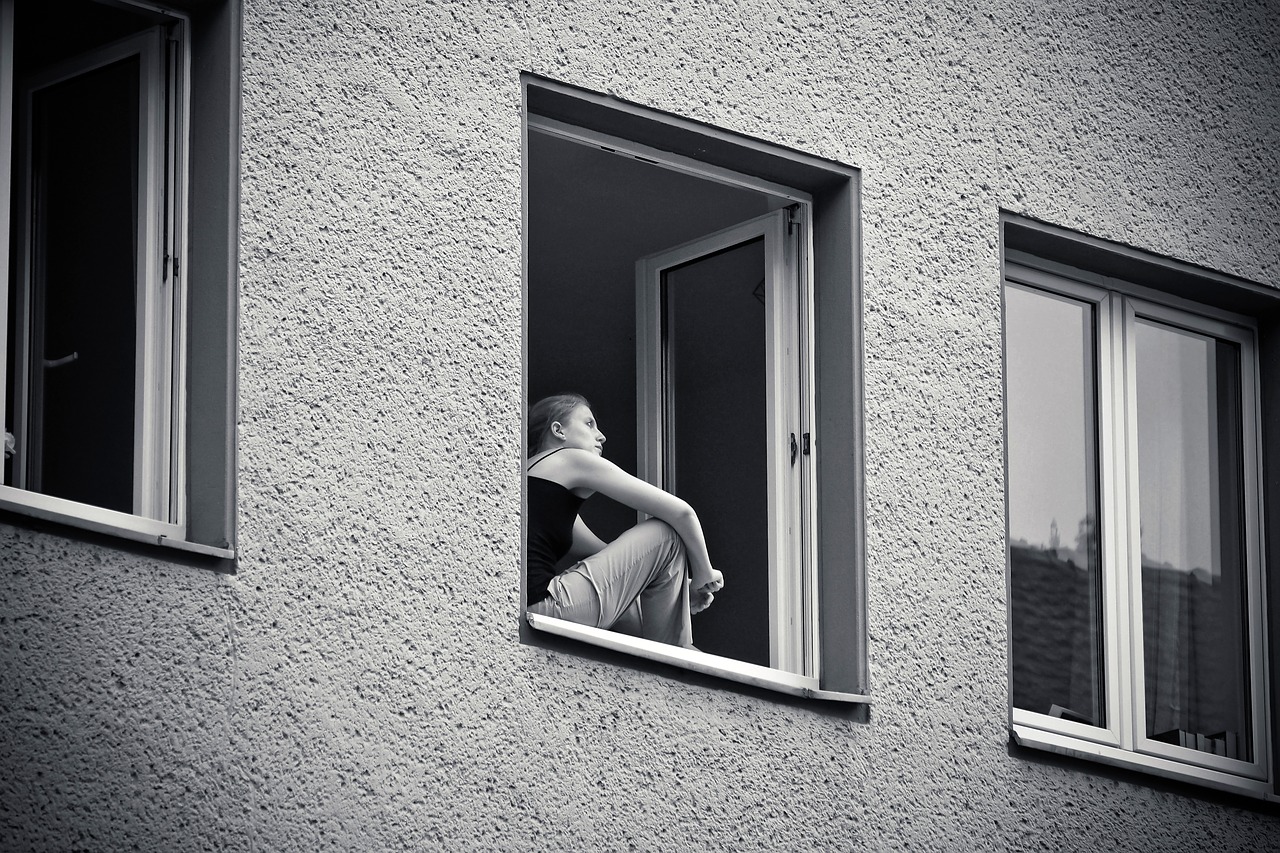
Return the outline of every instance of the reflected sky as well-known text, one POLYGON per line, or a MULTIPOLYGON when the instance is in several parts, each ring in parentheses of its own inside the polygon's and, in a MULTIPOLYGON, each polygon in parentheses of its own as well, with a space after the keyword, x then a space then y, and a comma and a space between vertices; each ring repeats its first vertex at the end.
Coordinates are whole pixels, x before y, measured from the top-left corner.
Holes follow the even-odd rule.
POLYGON ((1048 544, 1051 524, 1056 521, 1063 546, 1074 546, 1078 523, 1088 515, 1096 516, 1095 498, 1094 377, 1093 310, 1090 304, 1010 285, 1006 290, 1007 362, 1010 490, 1009 517, 1010 539, 1043 546, 1048 544))
MULTIPOLYGON (((1238 467, 1239 409, 1235 389, 1239 382, 1239 348, 1209 336, 1138 318, 1133 328, 1137 378, 1138 488, 1144 561, 1188 570, 1202 569, 1218 575, 1223 531, 1232 529, 1236 486, 1219 462, 1238 467), (1226 507, 1221 503, 1223 488, 1228 488, 1226 507)), ((1080 521, 1098 514, 1095 318, 1093 304, 1010 284, 1006 289, 1006 312, 1010 498, 1009 533, 1011 541, 1047 547, 1056 521, 1061 547, 1074 548, 1080 521)))
POLYGON ((1220 524, 1218 455, 1219 451, 1216 341, 1205 336, 1139 319, 1136 325, 1140 505, 1142 528, 1142 552, 1147 560, 1184 569, 1208 569, 1216 576, 1221 569, 1216 558, 1220 524))

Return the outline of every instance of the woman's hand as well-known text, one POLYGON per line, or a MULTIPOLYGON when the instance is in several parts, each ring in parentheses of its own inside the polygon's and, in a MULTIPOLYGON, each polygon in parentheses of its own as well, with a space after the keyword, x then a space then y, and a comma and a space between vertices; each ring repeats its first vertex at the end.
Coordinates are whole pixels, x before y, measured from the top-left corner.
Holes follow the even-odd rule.
POLYGON ((723 588, 724 584, 723 574, 718 570, 712 568, 708 579, 703 584, 698 584, 696 580, 691 579, 689 597, 691 614, 696 614, 708 608, 714 600, 714 593, 723 588))
POLYGON ((708 608, 714 600, 714 595, 709 592, 701 591, 697 592, 691 591, 690 596, 690 615, 699 613, 708 608))

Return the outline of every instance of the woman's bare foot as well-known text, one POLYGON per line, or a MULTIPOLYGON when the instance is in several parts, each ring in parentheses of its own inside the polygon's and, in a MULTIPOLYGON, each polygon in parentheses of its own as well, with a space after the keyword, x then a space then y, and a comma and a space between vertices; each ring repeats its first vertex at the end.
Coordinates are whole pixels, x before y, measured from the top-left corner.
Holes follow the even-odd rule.
POLYGON ((691 593, 714 593, 720 591, 724 586, 724 578, 722 572, 712 568, 710 574, 702 577, 691 577, 690 583, 691 593))

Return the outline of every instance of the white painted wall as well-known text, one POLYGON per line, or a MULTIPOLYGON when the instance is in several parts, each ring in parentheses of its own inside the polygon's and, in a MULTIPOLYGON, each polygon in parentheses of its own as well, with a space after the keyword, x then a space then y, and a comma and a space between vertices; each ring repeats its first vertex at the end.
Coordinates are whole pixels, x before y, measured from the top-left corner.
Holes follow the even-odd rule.
POLYGON ((1268 2, 1005 3, 667 2, 601 3, 246 0, 244 31, 238 573, 220 576, 156 551, 0 519, 0 847, 7 849, 737 849, 1269 849, 1280 839, 1280 817, 1228 800, 1008 750, 998 212, 1002 208, 1280 287, 1280 20, 1268 2), (521 333, 520 70, 527 70, 862 168, 870 665, 876 702, 868 720, 658 671, 518 643, 521 333))

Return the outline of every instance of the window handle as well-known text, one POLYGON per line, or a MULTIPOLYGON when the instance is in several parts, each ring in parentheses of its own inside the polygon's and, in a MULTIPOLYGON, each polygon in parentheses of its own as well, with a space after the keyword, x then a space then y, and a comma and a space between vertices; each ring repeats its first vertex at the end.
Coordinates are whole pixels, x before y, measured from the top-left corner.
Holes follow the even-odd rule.
POLYGON ((795 434, 791 432, 790 437, 790 461, 792 466, 794 466, 796 461, 798 447, 795 434))
POLYGON ((73 362, 78 360, 78 350, 68 355, 55 359, 43 359, 43 365, 45 369, 49 369, 59 367, 73 362))

